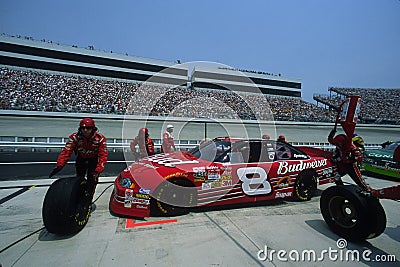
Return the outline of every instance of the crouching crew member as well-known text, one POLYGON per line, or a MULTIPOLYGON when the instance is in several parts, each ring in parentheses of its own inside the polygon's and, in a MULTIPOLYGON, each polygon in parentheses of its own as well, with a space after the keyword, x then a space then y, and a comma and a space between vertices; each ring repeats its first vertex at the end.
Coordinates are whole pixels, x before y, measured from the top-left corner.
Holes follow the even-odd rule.
POLYGON ((83 178, 87 177, 88 185, 88 193, 93 197, 98 182, 99 174, 104 171, 105 165, 107 161, 108 154, 105 137, 97 131, 94 120, 90 118, 83 118, 80 122, 78 131, 70 135, 68 140, 60 154, 59 154, 56 166, 50 174, 50 178, 60 171, 65 165, 71 157, 72 153, 76 153, 76 177, 83 178))

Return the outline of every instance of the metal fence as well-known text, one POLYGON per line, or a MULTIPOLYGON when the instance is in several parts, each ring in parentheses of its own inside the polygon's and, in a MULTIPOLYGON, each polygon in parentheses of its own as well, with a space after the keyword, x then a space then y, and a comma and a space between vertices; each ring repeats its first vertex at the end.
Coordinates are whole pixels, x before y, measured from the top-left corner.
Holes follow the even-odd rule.
MULTIPOLYGON (((0 152, 59 152, 65 145, 68 138, 50 137, 14 137, 0 136, 0 152)), ((108 139, 107 145, 110 152, 125 152, 130 151, 130 140, 124 139, 108 139)), ((199 144, 201 140, 175 140, 175 144, 177 149, 182 151, 191 149, 199 144)), ((310 142, 292 142, 291 144, 295 146, 307 146, 324 149, 325 150, 331 150, 335 147, 328 143, 310 142)), ((155 138, 154 143, 156 152, 160 152, 161 148, 161 140, 155 138)), ((380 144, 366 144, 366 149, 376 149, 381 148, 380 144)))
MULTIPOLYGON (((69 138, 49 137, 14 137, 0 136, 0 152, 59 152, 65 145, 69 138)), ((107 139, 107 145, 109 152, 123 152, 130 151, 130 140, 124 139, 107 139)), ((191 149, 199 144, 200 140, 175 140, 175 145, 177 149, 182 151, 191 149)), ((161 140, 156 139, 152 141, 154 141, 155 149, 157 152, 161 152, 161 140)))

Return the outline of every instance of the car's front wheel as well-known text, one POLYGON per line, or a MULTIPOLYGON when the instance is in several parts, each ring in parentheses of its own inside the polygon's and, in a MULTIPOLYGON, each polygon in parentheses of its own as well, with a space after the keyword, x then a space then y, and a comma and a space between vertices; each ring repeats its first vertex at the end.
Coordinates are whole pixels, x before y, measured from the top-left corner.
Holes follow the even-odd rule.
POLYGON ((180 215, 188 213, 188 208, 196 206, 197 196, 196 189, 191 182, 183 179, 175 178, 173 179, 167 180, 160 184, 156 190, 152 197, 151 204, 151 211, 153 215, 172 216, 180 215))
POLYGON ((294 197, 296 200, 303 201, 307 201, 311 199, 315 194, 317 189, 317 180, 315 171, 311 170, 303 170, 298 176, 296 180, 294 191, 294 197))

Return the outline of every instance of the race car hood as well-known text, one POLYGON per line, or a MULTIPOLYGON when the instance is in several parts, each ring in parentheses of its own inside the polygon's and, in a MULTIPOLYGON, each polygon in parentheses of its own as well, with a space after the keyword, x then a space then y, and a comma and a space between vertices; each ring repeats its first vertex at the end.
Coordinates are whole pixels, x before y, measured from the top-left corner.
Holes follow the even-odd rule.
POLYGON ((153 187, 164 181, 166 179, 179 176, 184 177, 194 169, 192 168, 200 165, 203 166, 213 163, 198 159, 187 152, 175 152, 173 153, 159 154, 144 158, 134 163, 126 170, 130 172, 133 179, 143 187, 153 187))
POLYGON ((187 152, 176 152, 172 153, 158 154, 141 159, 137 164, 145 167, 153 169, 155 168, 157 169, 161 167, 174 168, 179 168, 183 167, 187 165, 199 164, 201 160, 198 159, 189 153, 187 152))

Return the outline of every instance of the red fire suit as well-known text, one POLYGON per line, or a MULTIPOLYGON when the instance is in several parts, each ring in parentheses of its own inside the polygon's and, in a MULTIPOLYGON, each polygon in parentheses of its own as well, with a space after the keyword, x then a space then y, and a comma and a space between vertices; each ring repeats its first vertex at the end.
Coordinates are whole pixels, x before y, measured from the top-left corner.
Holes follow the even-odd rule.
POLYGON ((175 146, 173 137, 172 136, 169 132, 165 132, 163 135, 162 148, 161 152, 164 153, 168 153, 173 152, 172 149, 173 147, 175 151, 175 146))
POLYGON ((88 188, 92 195, 93 194, 98 182, 98 177, 99 173, 103 172, 107 161, 108 153, 106 142, 106 138, 101 134, 97 132, 93 133, 90 138, 86 138, 78 132, 77 132, 70 135, 68 140, 59 156, 57 162, 57 168, 63 168, 73 153, 76 153, 76 173, 77 177, 84 178, 86 173, 88 181, 88 188))
MULTIPOLYGON (((332 131, 328 137, 328 142, 336 146, 336 149, 331 160, 337 165, 338 171, 341 176, 348 174, 356 184, 360 186, 365 189, 369 189, 369 186, 362 177, 362 175, 357 165, 357 162, 362 160, 362 154, 358 147, 354 145, 350 140, 350 144, 345 135, 340 135, 333 138, 335 131, 332 131)), ((340 178, 337 182, 337 184, 343 184, 340 178)))
POLYGON ((155 154, 154 144, 153 140, 149 137, 145 138, 141 138, 141 136, 136 136, 130 144, 131 151, 135 152, 136 150, 135 146, 138 145, 139 147, 139 152, 140 158, 141 158, 153 155, 155 154))

